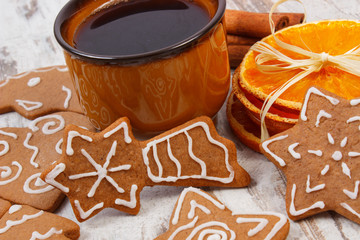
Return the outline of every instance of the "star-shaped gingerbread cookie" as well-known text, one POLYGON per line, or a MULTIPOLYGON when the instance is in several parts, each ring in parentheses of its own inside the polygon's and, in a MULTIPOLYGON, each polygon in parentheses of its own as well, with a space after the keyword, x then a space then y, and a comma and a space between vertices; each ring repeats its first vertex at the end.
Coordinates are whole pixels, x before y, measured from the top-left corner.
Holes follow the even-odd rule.
POLYGON ((234 214, 213 196, 199 189, 190 187, 183 190, 176 203, 169 225, 169 230, 155 239, 156 240, 210 239, 242 239, 278 239, 276 240, 285 239, 288 234, 290 224, 286 217, 282 214, 270 212, 241 214, 234 214))
POLYGON ((132 133, 128 118, 121 118, 100 133, 91 132, 76 126, 70 126, 65 130, 62 158, 42 174, 41 178, 62 191, 67 195, 73 208, 75 215, 79 221, 84 221, 100 212, 104 208, 114 208, 132 214, 137 214, 140 208, 140 192, 145 186, 162 185, 242 187, 250 184, 250 178, 247 172, 239 166, 237 162, 235 145, 230 141, 219 136, 210 118, 206 117, 200 117, 162 134, 147 141, 137 141, 132 133))
POLYGON ((346 100, 332 93, 312 87, 308 91, 305 97, 298 122, 294 127, 268 139, 261 144, 261 150, 267 158, 283 171, 287 178, 286 204, 289 217, 295 221, 325 211, 332 210, 355 222, 360 223, 360 200, 359 195, 360 173, 360 145, 359 130, 360 112, 360 99, 346 100))
POLYGON ((34 119, 41 116, 55 112, 68 111, 79 113, 83 112, 81 108, 74 89, 68 70, 66 66, 54 66, 50 67, 36 69, 10 77, 0 82, 0 113, 4 113, 14 111, 29 119, 34 119))
POLYGON ((51 169, 43 173, 42 178, 48 183, 58 188, 67 195, 73 208, 75 215, 79 221, 83 221, 96 214, 104 208, 113 208, 133 214, 136 214, 140 209, 139 200, 140 192, 146 184, 145 171, 144 165, 138 160, 141 159, 141 148, 140 143, 133 138, 128 119, 122 119, 99 133, 93 133, 74 125, 67 128, 64 136, 63 151, 62 157, 58 162, 53 165, 51 169))

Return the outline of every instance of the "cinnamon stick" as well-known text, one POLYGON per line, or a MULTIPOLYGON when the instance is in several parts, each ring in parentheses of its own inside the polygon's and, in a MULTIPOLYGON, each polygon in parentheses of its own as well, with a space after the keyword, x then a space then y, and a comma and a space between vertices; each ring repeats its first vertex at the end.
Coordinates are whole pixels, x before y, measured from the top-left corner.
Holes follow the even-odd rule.
POLYGON ((227 41, 228 45, 252 45, 256 43, 256 42, 260 40, 259 38, 254 38, 242 36, 237 35, 227 34, 227 41))
POLYGON ((231 68, 235 68, 239 66, 242 61, 243 58, 249 50, 251 46, 252 45, 229 45, 228 48, 229 58, 230 66, 231 68))
MULTIPOLYGON (((225 11, 225 23, 228 34, 238 35, 243 36, 249 37, 262 38, 271 34, 271 30, 270 30, 268 13, 259 13, 251 12, 236 10, 229 10, 229 9, 225 11)), ((279 30, 290 25, 290 17, 292 26, 293 25, 301 22, 305 14, 297 13, 273 13, 273 20, 275 24, 275 31, 279 30)))
POLYGON ((304 17, 305 17, 303 13, 293 13, 288 15, 289 19, 289 26, 292 26, 298 24, 303 23, 304 17))

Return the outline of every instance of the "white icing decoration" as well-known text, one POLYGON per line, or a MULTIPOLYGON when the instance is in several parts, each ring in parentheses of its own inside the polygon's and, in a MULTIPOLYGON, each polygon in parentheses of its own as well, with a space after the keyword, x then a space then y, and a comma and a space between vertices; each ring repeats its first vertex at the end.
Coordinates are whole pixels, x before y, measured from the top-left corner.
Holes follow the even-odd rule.
POLYGON ((136 192, 138 188, 138 186, 134 184, 131 187, 130 196, 130 200, 128 201, 121 199, 117 198, 115 201, 115 204, 124 206, 130 208, 135 208, 137 204, 136 196, 136 192))
POLYGON ((82 208, 79 201, 77 200, 74 201, 75 206, 79 213, 81 218, 84 219, 88 218, 94 211, 98 209, 103 208, 104 204, 104 202, 99 203, 92 207, 92 208, 85 212, 82 208))
POLYGON ((342 148, 346 146, 347 142, 347 137, 344 137, 343 140, 342 140, 340 145, 342 148))
POLYGON ((331 134, 329 132, 327 135, 329 143, 332 144, 334 144, 334 140, 331 134))
POLYGON ((68 70, 68 68, 66 67, 60 68, 62 67, 55 67, 57 71, 58 70, 60 72, 67 72, 68 70))
POLYGON ((185 225, 183 225, 176 229, 171 235, 168 239, 169 240, 173 240, 176 235, 180 232, 184 230, 193 228, 198 220, 198 216, 196 216, 191 222, 185 225))
POLYGON ((356 181, 355 183, 355 187, 353 192, 349 191, 350 190, 343 189, 343 191, 349 198, 354 200, 357 199, 359 188, 360 181, 356 181))
POLYGON ((316 191, 317 191, 321 190, 325 188, 325 184, 320 184, 312 188, 310 186, 310 175, 308 175, 306 185, 306 192, 309 193, 316 191))
MULTIPOLYGON (((287 222, 287 218, 283 215, 275 212, 261 212, 260 215, 262 215, 275 216, 279 218, 279 221, 274 225, 272 229, 264 239, 265 240, 269 240, 273 238, 281 229, 287 222)), ((255 215, 258 213, 248 213, 247 214, 255 215)), ((239 215, 237 214, 232 214, 235 215, 239 215)), ((256 234, 255 232, 254 236, 256 234)))
POLYGON ((307 92, 304 101, 303 106, 300 113, 300 117, 303 121, 307 121, 307 118, 306 113, 309 99, 311 94, 316 94, 320 96, 325 97, 331 104, 336 105, 340 102, 339 100, 330 96, 328 96, 324 94, 314 87, 311 87, 307 92))
POLYGON ((66 150, 66 154, 70 156, 74 154, 74 150, 72 148, 72 141, 74 137, 80 137, 85 140, 89 142, 91 142, 93 141, 91 137, 84 135, 83 135, 76 131, 70 131, 69 130, 68 135, 66 150))
POLYGON ((353 214, 359 218, 360 218, 360 214, 358 213, 346 203, 340 203, 341 206, 352 213, 353 214))
POLYGON ((96 170, 96 172, 94 172, 82 173, 69 176, 70 181, 71 180, 80 179, 80 178, 97 176, 98 177, 87 195, 89 197, 93 197, 97 189, 101 182, 104 178, 112 185, 114 186, 119 193, 124 193, 125 191, 123 188, 119 187, 119 186, 113 178, 107 175, 107 172, 115 172, 124 170, 128 170, 132 167, 129 164, 125 165, 121 165, 117 167, 111 168, 108 171, 107 169, 110 163, 111 158, 116 155, 115 154, 117 145, 117 141, 114 141, 108 154, 106 158, 106 161, 103 166, 95 162, 95 160, 85 151, 87 150, 81 149, 81 151, 82 155, 86 157, 86 158, 89 162, 96 170))
POLYGON ((56 143, 55 147, 55 151, 59 154, 61 155, 62 154, 62 150, 60 146, 61 146, 63 142, 63 138, 59 139, 60 140, 56 143))
POLYGON ((329 165, 326 165, 322 171, 321 170, 321 175, 325 175, 328 171, 329 169, 329 165))
POLYGON ((33 87, 39 84, 41 80, 40 77, 36 77, 29 79, 29 81, 27 83, 27 84, 29 87, 33 87))
POLYGON ((360 153, 358 152, 349 152, 348 155, 350 157, 356 157, 360 156, 360 153))
POLYGON ((293 143, 295 144, 291 144, 288 148, 288 152, 292 155, 292 157, 296 159, 300 159, 301 157, 300 153, 295 152, 294 149, 295 148, 300 144, 298 143, 293 143))
POLYGON ((189 132, 184 132, 187 138, 188 142, 188 150, 189 154, 192 159, 193 160, 199 164, 201 168, 201 177, 203 177, 207 176, 207 168, 205 162, 194 155, 192 148, 193 143, 192 139, 188 133, 189 132))
POLYGON ((203 239, 210 240, 227 240, 227 233, 225 231, 213 229, 207 229, 203 231, 199 234, 199 240, 205 240, 203 239))
POLYGON ((33 155, 31 156, 30 163, 32 165, 36 168, 40 167, 39 166, 39 164, 34 162, 36 161, 35 160, 39 151, 38 147, 30 145, 29 146, 29 141, 32 136, 32 134, 31 133, 27 133, 27 136, 24 142, 23 143, 24 146, 29 149, 34 151, 33 155))
POLYGON ((121 129, 125 130, 124 131, 124 138, 125 142, 129 144, 132 140, 130 136, 129 135, 129 130, 128 126, 126 122, 121 122, 120 124, 113 129, 109 131, 104 134, 104 138, 107 138, 121 129))
POLYGON ((320 110, 317 116, 317 120, 315 124, 316 127, 319 127, 320 121, 320 119, 324 117, 329 119, 330 117, 331 119, 332 115, 323 110, 320 110))
POLYGON ((22 206, 20 205, 14 204, 16 205, 13 205, 9 208, 8 213, 11 214, 12 214, 22 209, 22 206))
POLYGON ((349 118, 347 121, 347 123, 351 123, 356 121, 360 121, 360 116, 356 116, 349 118))
POLYGON ((4 170, 0 172, 2 173, 0 174, 1 178, 6 178, 10 176, 12 172, 11 168, 7 166, 2 166, 4 167, 0 167, 0 169, 4 170))
MULTIPOLYGON (((54 187, 46 184, 45 187, 40 189, 37 189, 35 190, 30 187, 30 183, 34 180, 36 179, 36 181, 38 180, 41 174, 42 173, 36 173, 27 178, 23 186, 24 193, 25 192, 31 194, 40 194, 48 192, 54 189, 54 187)), ((37 186, 40 187, 44 186, 44 185, 39 182, 36 183, 41 186, 37 186)))
POLYGON ((342 169, 343 173, 349 177, 351 180, 351 174, 350 170, 347 165, 346 163, 342 162, 342 169))
POLYGON ((12 133, 6 132, 2 130, 0 130, 0 134, 14 138, 15 140, 19 137, 14 133, 12 133))
POLYGON ((296 192, 296 184, 293 184, 292 190, 291 193, 291 201, 289 211, 292 216, 297 216, 303 214, 308 211, 313 209, 318 208, 322 209, 325 207, 325 203, 323 201, 319 201, 315 203, 309 207, 298 210, 295 209, 294 200, 296 192))
POLYGON ((273 142, 282 140, 287 138, 289 136, 287 135, 282 135, 277 137, 276 137, 272 139, 269 139, 263 142, 262 145, 263 149, 269 154, 278 162, 281 167, 284 167, 286 164, 284 160, 269 150, 268 145, 272 143, 273 142))
POLYGON ((172 224, 175 225, 178 223, 179 219, 180 210, 181 210, 185 197, 188 192, 193 192, 205 198, 211 202, 217 207, 222 210, 226 209, 225 208, 225 206, 218 201, 213 198, 209 195, 203 192, 196 188, 190 187, 185 189, 184 189, 179 198, 178 201, 176 208, 173 215, 172 224))
POLYGON ((3 145, 4 146, 3 150, 0 151, 0 156, 2 156, 8 153, 8 152, 10 148, 8 142, 4 140, 0 140, 0 145, 3 145))
POLYGON ((186 239, 187 240, 193 239, 194 236, 198 234, 202 229, 203 231, 204 232, 201 232, 198 239, 200 240, 204 239, 204 236, 210 233, 212 233, 216 232, 217 234, 218 235, 227 236, 227 233, 223 230, 219 230, 209 229, 203 230, 205 228, 217 227, 221 227, 228 231, 229 235, 230 233, 230 239, 228 240, 235 240, 236 236, 235 232, 228 227, 228 225, 222 222, 214 221, 209 221, 211 222, 207 222, 195 227, 190 234, 186 239), (218 234, 221 233, 223 234, 218 234))
POLYGON ((323 153, 322 152, 321 150, 308 150, 308 153, 313 154, 317 156, 321 157, 323 153))
POLYGON ((67 96, 64 102, 64 107, 66 110, 69 106, 69 102, 71 98, 72 95, 71 90, 63 85, 62 87, 62 91, 65 91, 67 94, 67 96))
POLYGON ((19 100, 15 100, 18 104, 18 105, 22 107, 27 111, 31 111, 42 107, 43 105, 43 103, 39 102, 25 100, 21 100, 17 99, 19 100), (26 105, 31 105, 29 106, 26 105))
POLYGON ((266 225, 267 225, 269 221, 267 219, 263 218, 246 218, 240 217, 236 219, 236 222, 240 224, 243 223, 260 223, 254 228, 249 230, 248 232, 248 236, 251 237, 255 235, 264 229, 266 225))
POLYGON ((38 131, 39 129, 36 125, 36 124, 45 119, 50 119, 54 118, 60 121, 58 128, 50 129, 50 127, 57 125, 56 124, 54 121, 50 121, 44 124, 42 128, 42 132, 47 135, 53 134, 61 130, 65 127, 65 122, 64 118, 60 115, 49 115, 41 117, 40 117, 36 119, 31 122, 30 123, 28 127, 34 132, 38 131))
POLYGON ((2 81, 0 81, 0 88, 6 85, 6 83, 7 85, 10 80, 10 78, 8 78, 2 81))
POLYGON ((352 99, 351 101, 350 99, 350 104, 351 106, 355 106, 359 104, 360 103, 360 99, 352 99))
POLYGON ((31 237, 30 240, 43 239, 41 240, 46 239, 47 239, 56 234, 62 234, 63 230, 62 229, 58 230, 55 229, 57 228, 52 227, 48 232, 44 234, 40 234, 39 232, 35 231, 33 232, 31 237))
POLYGON ((336 161, 338 161, 342 159, 342 153, 339 151, 335 151, 332 156, 332 159, 336 161))
POLYGON ((0 85, 0 87, 2 87, 6 85, 10 80, 15 79, 19 79, 28 75, 31 73, 35 73, 48 72, 55 69, 61 72, 65 72, 69 70, 68 69, 67 67, 62 68, 58 66, 56 66, 52 67, 43 69, 37 69, 22 73, 15 76, 12 76, 6 79, 0 85))
MULTIPOLYGON (((36 178, 34 185, 38 187, 41 187, 47 185, 47 183, 40 178, 38 178, 40 177, 36 178)), ((41 175, 40 173, 39 177, 41 175)))
MULTIPOLYGON (((233 181, 234 175, 234 171, 232 167, 229 163, 229 157, 228 150, 225 145, 218 141, 213 138, 210 133, 209 126, 204 122, 197 122, 180 130, 172 133, 162 138, 151 141, 147 143, 146 147, 142 149, 142 153, 144 162, 147 168, 147 172, 149 177, 152 181, 157 183, 162 181, 169 182, 175 182, 180 179, 187 179, 191 178, 196 179, 204 179, 214 181, 218 181, 224 183, 229 183, 233 181), (187 132, 192 129, 197 127, 202 127, 206 134, 208 140, 213 144, 223 149, 225 156, 225 164, 227 169, 229 173, 229 177, 215 177, 206 175, 206 164, 201 160, 195 156, 191 151, 192 147, 190 141, 188 144, 188 148, 189 154, 193 159, 201 165, 201 175, 181 176, 169 176, 165 178, 158 176, 154 176, 151 170, 149 162, 148 153, 152 146, 154 149, 156 145, 160 143, 168 140, 177 135, 182 134, 186 134, 189 141, 191 139, 187 132)), ((160 160, 157 164, 161 165, 160 160)), ((178 174, 181 170, 178 169, 178 174)))
MULTIPOLYGON (((350 118, 347 120, 347 122, 348 124, 356 121, 360 121, 360 116, 355 116, 350 118)), ((359 125, 359 129, 360 131, 360 127, 359 125)))
POLYGON ((70 192, 69 191, 69 188, 56 181, 55 178, 58 176, 65 170, 66 166, 64 163, 60 163, 54 167, 46 176, 45 178, 45 182, 52 185, 56 187, 62 191, 66 193, 70 192))
POLYGON ((181 177, 181 164, 178 159, 176 159, 172 152, 170 143, 170 139, 167 139, 167 150, 171 161, 174 162, 177 168, 177 176, 178 178, 181 177))
POLYGON ((153 154, 155 162, 158 168, 159 173, 158 178, 162 178, 163 170, 161 163, 158 157, 157 150, 157 145, 154 145, 153 148, 153 154))
MULTIPOLYGON (((13 165, 18 167, 18 170, 13 178, 7 180, 1 181, 0 182, 0 186, 5 185, 14 181, 19 177, 22 171, 22 167, 17 161, 13 161, 12 164, 13 165)), ((10 176, 12 172, 11 168, 7 166, 0 166, 0 170, 5 170, 3 171, 1 173, 1 178, 6 178, 10 176), (5 171, 5 174, 4 172, 5 171)))
POLYGON ((6 226, 0 229, 0 234, 4 233, 10 229, 10 228, 14 226, 19 225, 27 221, 28 220, 34 219, 40 216, 45 212, 43 211, 39 211, 38 213, 31 215, 24 215, 23 214, 22 219, 13 221, 14 220, 7 220, 6 222, 6 226))
POLYGON ((188 214, 188 219, 193 219, 195 215, 195 209, 198 208, 202 211, 208 215, 212 212, 209 209, 202 205, 197 203, 195 200, 191 200, 190 202, 191 208, 188 214))

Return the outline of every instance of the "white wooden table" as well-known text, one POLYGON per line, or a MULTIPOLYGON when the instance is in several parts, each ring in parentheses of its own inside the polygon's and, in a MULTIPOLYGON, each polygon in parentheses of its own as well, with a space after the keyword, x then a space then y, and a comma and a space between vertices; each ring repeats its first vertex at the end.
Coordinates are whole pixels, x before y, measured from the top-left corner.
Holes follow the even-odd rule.
MULTIPOLYGON (((32 69, 52 65, 65 64, 61 50, 53 36, 53 22, 58 12, 68 0, 1 0, 0 5, 0 79, 32 69)), ((81 239, 152 239, 166 230, 172 210, 176 200, 183 188, 158 186, 160 187, 146 188, 141 192, 141 211, 136 217, 111 209, 106 210, 89 220, 80 224, 81 230, 81 239)), ((238 150, 238 162, 251 174, 252 182, 249 187, 240 189, 207 188, 206 190, 213 193, 233 211, 245 213, 251 211, 276 211, 286 215, 284 198, 285 188, 285 180, 282 174, 265 158, 242 145, 231 132, 226 119, 224 108, 218 114, 217 128, 220 134, 234 141, 238 150)), ((335 213, 325 213, 297 222, 292 222, 288 239, 360 239, 360 226, 335 213)), ((339 18, 346 19, 360 19, 360 0, 303 0, 308 14, 308 21, 339 18)), ((262 12, 268 12, 275 0, 228 0, 226 8, 262 12)), ((28 121, 15 113, 0 114, 0 127, 14 126, 25 126, 28 121)), ((69 203, 66 199, 56 213, 76 221, 69 203)), ((282 11, 302 11, 302 7, 297 2, 288 2, 278 8, 282 11)))

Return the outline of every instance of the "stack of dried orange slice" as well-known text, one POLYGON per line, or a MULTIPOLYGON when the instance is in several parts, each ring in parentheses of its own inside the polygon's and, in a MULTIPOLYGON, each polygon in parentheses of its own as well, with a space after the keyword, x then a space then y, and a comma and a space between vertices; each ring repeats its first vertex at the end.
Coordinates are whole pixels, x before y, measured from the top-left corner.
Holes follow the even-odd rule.
MULTIPOLYGON (((232 93, 228 100, 227 111, 227 115, 231 126, 238 137, 242 140, 244 144, 257 151, 259 150, 258 146, 260 142, 260 110, 265 100, 272 92, 280 87, 297 74, 304 69, 294 69, 287 71, 276 72, 271 74, 260 71, 256 65, 255 58, 260 53, 250 50, 244 58, 241 64, 236 70, 233 76, 233 88, 232 93)), ((270 135, 283 131, 291 127, 296 123, 302 104, 305 93, 310 86, 317 86, 337 94, 347 99, 351 99, 360 97, 360 76, 342 70, 334 64, 327 65, 325 62, 320 71, 314 72, 304 78, 290 87, 279 97, 276 100, 266 115, 265 122, 269 131, 270 135)), ((275 36, 283 42, 290 44, 315 53, 326 53, 332 56, 338 56, 358 47, 360 43, 360 22, 347 20, 329 20, 292 26, 275 33, 275 36)), ((274 36, 270 35, 262 40, 292 59, 307 59, 309 58, 297 53, 283 49, 276 44, 274 36)), ((279 61, 273 60, 264 64, 283 64, 279 61)), ((354 57, 355 61, 360 59, 360 55, 354 57)), ((358 66, 360 70, 360 61, 359 60, 358 66)))

